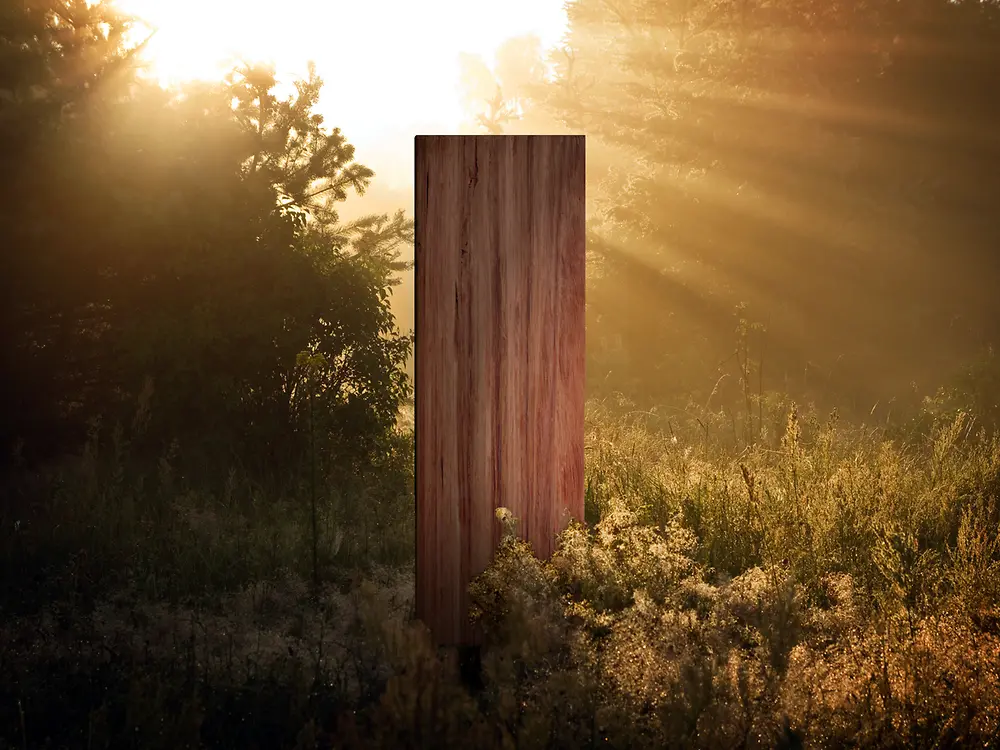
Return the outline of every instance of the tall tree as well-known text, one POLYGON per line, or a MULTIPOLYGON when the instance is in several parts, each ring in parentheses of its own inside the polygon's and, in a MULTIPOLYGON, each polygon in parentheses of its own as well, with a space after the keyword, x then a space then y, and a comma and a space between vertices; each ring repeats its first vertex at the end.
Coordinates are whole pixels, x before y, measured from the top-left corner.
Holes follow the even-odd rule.
POLYGON ((594 182, 600 196, 591 246, 600 255, 599 274, 588 295, 592 386, 622 389, 653 402, 712 387, 734 340, 733 308, 743 300, 759 318, 771 320, 767 354, 775 377, 785 374, 802 387, 806 368, 821 372, 825 387, 870 404, 884 388, 919 377, 921 361, 936 367, 925 342, 934 340, 944 360, 990 335, 985 272, 995 268, 995 230, 986 225, 988 196, 995 194, 997 175, 984 167, 996 157, 997 107, 988 87, 998 71, 997 3, 930 1, 922 3, 723 0, 575 0, 568 4, 570 31, 545 101, 566 125, 591 135, 594 182), (976 263, 976 273, 963 271, 956 258, 976 263), (958 316, 967 323, 960 333, 947 325, 958 316))
MULTIPOLYGON (((76 439, 90 417, 127 418, 144 383, 153 383, 151 437, 154 449, 175 437, 210 462, 237 456, 242 461, 284 468, 302 443, 305 370, 296 361, 300 351, 322 352, 329 367, 308 388, 325 430, 346 454, 369 451, 391 427, 409 387, 403 369, 411 339, 398 331, 387 302, 401 246, 412 240, 412 225, 401 212, 340 223, 335 207, 352 193, 363 193, 373 176, 338 129, 328 130, 314 108, 323 82, 312 71, 288 98, 276 97, 273 70, 245 67, 220 84, 195 84, 170 92, 125 75, 114 91, 75 90, 76 114, 54 118, 50 134, 37 140, 37 159, 23 161, 24 183, 38 189, 17 193, 17 209, 4 213, 3 244, 20 280, 7 299, 24 332, 4 370, 16 387, 10 391, 15 402, 52 402, 57 407, 47 415, 15 410, 5 426, 4 439, 48 440, 59 450, 76 439)), ((106 49, 107 60, 121 53, 106 49)))
POLYGON ((123 43, 134 22, 105 3, 90 4, 82 0, 42 0, 6 3, 0 9, 0 159, 5 175, 0 191, 0 335, 5 344, 0 379, 3 406, 0 410, 0 441, 6 449, 17 436, 36 443, 47 438, 52 421, 76 405, 79 393, 88 387, 90 365, 77 343, 85 337, 101 281, 87 255, 90 218, 82 205, 69 199, 74 175, 103 157, 87 133, 92 118, 119 98, 128 96, 134 78, 136 48, 123 43))

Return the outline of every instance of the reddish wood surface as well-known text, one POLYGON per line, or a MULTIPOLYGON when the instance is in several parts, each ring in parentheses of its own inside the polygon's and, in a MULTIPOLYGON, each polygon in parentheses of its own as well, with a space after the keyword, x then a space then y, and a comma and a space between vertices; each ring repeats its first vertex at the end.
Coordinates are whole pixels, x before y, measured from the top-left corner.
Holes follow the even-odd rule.
POLYGON ((475 645, 481 638, 469 624, 467 586, 490 562, 502 531, 494 510, 506 506, 520 519, 519 532, 542 558, 552 554, 555 537, 570 518, 582 519, 584 498, 585 270, 585 141, 583 136, 418 136, 415 140, 415 297, 416 563, 416 614, 430 629, 438 645, 475 645))

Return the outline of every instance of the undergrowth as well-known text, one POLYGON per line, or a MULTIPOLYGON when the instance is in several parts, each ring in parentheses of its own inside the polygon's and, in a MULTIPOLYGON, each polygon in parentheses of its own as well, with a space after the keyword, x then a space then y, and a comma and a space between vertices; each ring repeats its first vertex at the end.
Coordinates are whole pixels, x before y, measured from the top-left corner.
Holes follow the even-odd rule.
POLYGON ((1000 745, 1000 443, 962 410, 905 430, 843 424, 773 397, 757 403, 753 440, 726 443, 707 410, 690 419, 625 414, 592 402, 588 414, 586 523, 569 526, 553 559, 540 562, 517 536, 507 533, 493 564, 473 585, 474 614, 485 632, 482 690, 467 689, 412 616, 412 440, 405 432, 381 464, 338 485, 325 479, 317 533, 322 585, 316 589, 309 496, 303 488, 272 497, 233 471, 220 494, 200 491, 173 474, 169 452, 153 474, 134 470, 121 431, 59 466, 9 479, 3 522, 3 619, 0 643, 0 747, 333 748, 994 747, 1000 745))

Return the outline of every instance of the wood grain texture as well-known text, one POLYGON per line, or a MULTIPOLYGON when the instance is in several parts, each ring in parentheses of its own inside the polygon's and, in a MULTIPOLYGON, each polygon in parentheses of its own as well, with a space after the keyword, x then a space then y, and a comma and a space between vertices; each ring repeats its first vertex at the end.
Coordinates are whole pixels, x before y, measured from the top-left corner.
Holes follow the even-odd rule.
POLYGON ((438 645, 476 645, 481 637, 468 623, 468 583, 488 566, 501 535, 495 509, 506 506, 520 519, 518 530, 541 558, 553 553, 555 536, 571 517, 582 521, 584 497, 585 273, 585 140, 583 136, 417 136, 415 140, 415 297, 416 563, 416 615, 428 626, 438 645))

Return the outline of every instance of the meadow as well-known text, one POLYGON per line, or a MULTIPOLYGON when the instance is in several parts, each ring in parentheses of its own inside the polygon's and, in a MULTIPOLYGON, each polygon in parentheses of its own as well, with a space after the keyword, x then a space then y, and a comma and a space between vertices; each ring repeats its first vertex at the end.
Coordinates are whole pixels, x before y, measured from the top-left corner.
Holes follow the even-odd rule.
POLYGON ((540 562, 516 536, 516 519, 504 519, 509 530, 492 566, 474 585, 475 614, 487 633, 481 688, 470 690, 434 649, 413 614, 412 428, 400 426, 393 450, 367 479, 324 484, 314 528, 306 487, 262 488, 231 469, 219 486, 198 488, 174 472, 169 453, 145 472, 130 457, 131 429, 95 430, 80 453, 52 466, 8 477, 3 532, 3 636, 0 640, 0 747, 286 748, 889 747, 991 747, 1000 742, 1000 440, 967 410, 924 408, 905 422, 861 426, 759 393, 752 439, 743 442, 743 422, 721 412, 666 417, 607 402, 588 403, 586 521, 568 528, 553 559, 540 562))

